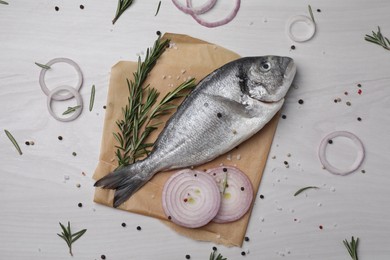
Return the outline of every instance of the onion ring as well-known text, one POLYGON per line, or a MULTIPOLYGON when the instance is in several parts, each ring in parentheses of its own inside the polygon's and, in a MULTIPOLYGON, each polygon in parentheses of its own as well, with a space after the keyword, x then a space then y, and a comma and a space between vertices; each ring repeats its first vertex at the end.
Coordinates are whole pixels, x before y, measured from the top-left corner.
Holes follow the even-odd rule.
MULTIPOLYGON (((234 19, 238 12, 240 8, 241 0, 236 0, 234 9, 232 11, 228 16, 221 20, 213 22, 208 22, 199 17, 196 13, 190 13, 190 14, 197 22, 203 26, 210 28, 216 27, 227 24, 228 23, 234 19)), ((192 9, 193 8, 192 4, 192 0, 186 0, 187 4, 187 7, 192 9)))
POLYGON ((218 223, 226 223, 235 221, 239 219, 246 214, 250 207, 251 206, 254 194, 252 185, 249 179, 243 172, 238 169, 234 167, 226 166, 222 166, 216 168, 210 169, 206 172, 211 176, 212 176, 219 186, 220 191, 222 195, 221 206, 216 216, 212 221, 218 223))
POLYGON ((82 98, 78 91, 76 91, 73 87, 67 86, 59 86, 51 91, 48 96, 47 99, 47 107, 49 112, 55 119, 59 121, 66 122, 71 121, 75 119, 80 115, 82 111, 83 103, 82 98), (77 105, 81 106, 69 117, 63 118, 57 116, 52 109, 51 104, 52 101, 55 94, 56 94, 61 91, 66 91, 70 92, 71 97, 76 97, 77 105))
MULTIPOLYGON (((77 91, 81 88, 83 81, 83 76, 80 67, 73 60, 66 58, 55 58, 46 63, 47 66, 50 66, 56 63, 60 63, 61 62, 66 63, 74 67, 75 68, 79 78, 77 84, 75 88, 77 91)), ((43 92, 48 96, 49 96, 50 92, 45 82, 45 77, 47 69, 42 69, 40 73, 39 80, 40 85, 43 92)), ((73 97, 72 93, 70 93, 66 95, 61 95, 57 94, 53 95, 52 98, 53 99, 57 101, 67 100, 73 97)))
POLYGON ((315 23, 314 23, 312 19, 306 16, 302 15, 292 16, 287 22, 286 25, 286 30, 288 35, 290 39, 296 42, 304 42, 309 40, 314 36, 316 29, 315 23), (300 36, 300 37, 293 34, 292 29, 292 27, 298 22, 302 22, 306 24, 309 28, 309 32, 308 34, 304 36, 300 36))
POLYGON ((162 205, 165 213, 172 222, 184 227, 195 228, 203 226, 209 223, 216 215, 220 207, 221 199, 219 189, 213 178, 204 172, 186 169, 176 173, 170 177, 164 186, 162 194, 162 205))
POLYGON ((365 155, 365 150, 363 144, 359 138, 355 135, 349 132, 345 131, 337 131, 331 133, 324 137, 320 144, 318 154, 319 152, 319 158, 321 162, 325 169, 334 174, 339 175, 346 175, 358 169, 361 165, 364 159, 365 155), (326 149, 328 141, 336 137, 341 137, 339 136, 348 138, 354 142, 358 149, 358 154, 353 164, 348 168, 344 170, 339 169, 331 165, 327 159, 326 154, 326 149))
POLYGON ((172 0, 173 3, 178 9, 187 14, 201 14, 205 13, 215 6, 217 0, 210 0, 201 6, 199 7, 189 7, 182 4, 177 0, 172 0))

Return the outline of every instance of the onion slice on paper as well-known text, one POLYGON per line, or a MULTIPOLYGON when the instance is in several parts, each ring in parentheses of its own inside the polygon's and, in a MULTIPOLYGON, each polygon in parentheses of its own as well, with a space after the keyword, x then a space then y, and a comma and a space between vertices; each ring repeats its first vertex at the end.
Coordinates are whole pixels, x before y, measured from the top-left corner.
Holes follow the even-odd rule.
POLYGON ((206 172, 213 177, 219 187, 222 197, 221 206, 219 211, 215 217, 212 221, 218 223, 226 223, 235 221, 241 218, 249 209, 252 203, 253 197, 253 188, 251 183, 249 179, 243 172, 238 169, 234 167, 228 166, 223 166, 211 169, 206 172))
MULTIPOLYGON (((233 10, 223 19, 218 21, 213 22, 209 22, 203 19, 195 13, 189 13, 198 23, 206 27, 211 28, 221 26, 226 24, 233 20, 237 14, 240 8, 241 1, 239 0, 235 0, 235 6, 233 10)), ((187 7, 191 9, 193 8, 192 4, 192 0, 186 0, 187 6, 187 7)))
POLYGON ((172 0, 173 3, 178 9, 187 14, 202 14, 208 11, 212 8, 213 8, 217 1, 218 0, 209 0, 201 6, 199 7, 189 7, 182 4, 177 0, 172 0))
MULTIPOLYGON (((70 59, 66 58, 55 58, 46 63, 47 66, 50 66, 56 63, 66 63, 74 67, 78 75, 78 82, 75 88, 77 91, 81 88, 83 81, 83 76, 80 68, 77 63, 70 59)), ((43 92, 49 97, 50 91, 46 85, 45 80, 45 76, 47 71, 48 70, 43 68, 40 73, 39 80, 40 85, 43 92)), ((60 95, 56 93, 52 95, 51 99, 57 100, 58 101, 67 100, 73 97, 72 93, 69 93, 65 95, 60 95)))
POLYGON ((178 172, 171 176, 165 184, 162 193, 162 205, 165 213, 172 222, 184 227, 195 228, 203 226, 209 223, 216 215, 220 207, 221 199, 219 189, 213 178, 211 176, 204 172, 187 169, 178 172))
POLYGON ((359 138, 355 135, 349 132, 345 131, 337 131, 329 134, 323 138, 320 144, 318 152, 320 160, 325 169, 334 174, 339 175, 346 175, 353 172, 359 168, 363 161, 365 156, 365 152, 363 144, 359 138), (326 148, 329 141, 330 140, 336 137, 341 137, 339 136, 348 138, 353 141, 357 148, 357 156, 353 164, 348 168, 343 170, 335 167, 328 162, 326 155, 326 148))

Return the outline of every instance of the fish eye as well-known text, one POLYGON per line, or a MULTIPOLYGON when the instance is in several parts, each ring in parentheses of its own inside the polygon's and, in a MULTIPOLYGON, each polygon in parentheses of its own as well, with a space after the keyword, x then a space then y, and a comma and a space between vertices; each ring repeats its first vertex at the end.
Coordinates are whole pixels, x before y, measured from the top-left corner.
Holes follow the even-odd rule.
POLYGON ((271 64, 268 62, 263 62, 260 67, 260 69, 264 72, 266 72, 270 70, 271 68, 271 64))

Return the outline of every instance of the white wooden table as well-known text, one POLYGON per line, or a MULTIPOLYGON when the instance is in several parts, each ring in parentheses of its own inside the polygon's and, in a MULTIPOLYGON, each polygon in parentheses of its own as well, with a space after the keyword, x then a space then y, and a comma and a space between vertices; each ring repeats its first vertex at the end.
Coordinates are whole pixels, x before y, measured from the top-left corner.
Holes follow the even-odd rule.
MULTIPOLYGON (((159 14, 154 16, 159 0, 135 1, 113 27, 111 23, 116 7, 116 1, 88 0, 35 0, 7 0, 10 5, 0 5, 0 235, 0 259, 70 259, 65 242, 55 235, 60 231, 59 222, 71 221, 74 230, 88 229, 87 233, 73 245, 74 259, 101 259, 102 254, 108 259, 184 259, 188 253, 194 260, 207 260, 214 245, 227 259, 351 259, 341 241, 352 236, 360 238, 359 259, 390 259, 390 179, 389 175, 390 137, 390 51, 365 41, 363 36, 380 26, 384 35, 390 37, 390 2, 385 0, 365 1, 318 1, 244 0, 236 18, 227 25, 213 29, 202 27, 189 16, 178 11, 169 0, 163 0, 159 14), (120 60, 135 60, 155 39, 157 30, 191 35, 223 46, 245 56, 274 54, 290 56, 295 59, 298 71, 294 84, 288 95, 282 112, 287 118, 280 121, 253 211, 247 234, 250 239, 242 248, 228 248, 210 243, 194 241, 178 235, 157 220, 108 208, 93 203, 94 182, 91 177, 97 163, 104 115, 104 109, 111 66, 120 60), (46 97, 40 89, 38 81, 40 69, 33 62, 45 63, 55 57, 69 57, 79 63, 84 75, 84 83, 80 92, 86 105, 79 119, 69 123, 61 123, 51 117, 46 108, 46 97), (348 130, 361 138, 366 149, 366 157, 363 166, 349 176, 335 176, 322 169, 317 154, 318 145, 325 135, 336 130, 348 130), (305 43, 293 43, 285 34, 285 23, 290 16, 308 13, 307 4, 313 7, 317 28, 316 37, 305 43), (20 145, 24 155, 19 155, 4 133, 4 129, 10 130, 20 145), (88 111, 89 96, 93 83, 96 87, 96 98, 93 111, 88 111), (319 186, 319 190, 309 190, 294 198, 293 193, 304 186, 319 186), (26 146, 25 141, 33 141, 34 145, 26 146), (296 46, 295 50, 289 49, 292 44, 296 46), (283 162, 288 160, 289 168, 283 162)), ((335 165, 347 166, 354 160, 355 148, 346 140, 338 137, 329 149, 329 157, 335 165)), ((74 85, 77 80, 73 70, 64 65, 58 65, 58 73, 48 74, 47 81, 50 86, 63 84, 74 85)), ((209 18, 218 18, 229 12, 233 1, 219 1, 209 18)), ((74 100, 57 105, 57 112, 69 105, 74 105, 74 100)))

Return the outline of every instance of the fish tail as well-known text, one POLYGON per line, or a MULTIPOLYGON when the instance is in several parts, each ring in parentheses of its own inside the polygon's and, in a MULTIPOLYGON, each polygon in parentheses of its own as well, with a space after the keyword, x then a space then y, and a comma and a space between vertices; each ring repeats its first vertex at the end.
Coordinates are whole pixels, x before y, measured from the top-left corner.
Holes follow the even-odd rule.
POLYGON ((113 205, 115 208, 119 206, 126 201, 138 190, 149 181, 149 180, 154 174, 154 172, 151 172, 146 169, 141 170, 140 164, 136 163, 110 173, 104 177, 99 180, 95 182, 94 187, 101 187, 105 189, 114 189, 115 191, 113 205))

